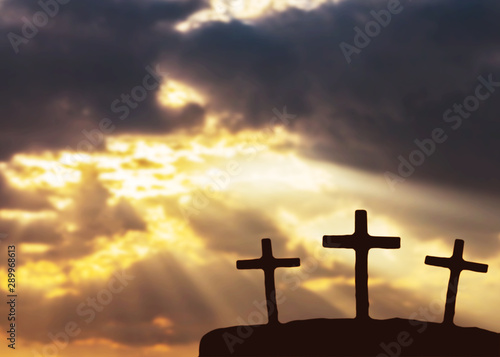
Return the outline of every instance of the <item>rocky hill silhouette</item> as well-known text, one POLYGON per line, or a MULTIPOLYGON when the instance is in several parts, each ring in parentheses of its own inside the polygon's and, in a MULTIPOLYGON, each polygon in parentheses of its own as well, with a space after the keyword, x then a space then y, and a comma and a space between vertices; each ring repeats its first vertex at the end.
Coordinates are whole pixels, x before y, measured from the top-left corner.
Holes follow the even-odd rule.
POLYGON ((234 326, 215 330, 208 333, 201 339, 199 357, 212 356, 369 356, 385 357, 406 356, 500 356, 500 334, 474 327, 459 327, 453 323, 460 272, 464 270, 487 273, 488 265, 470 262, 463 260, 464 241, 456 239, 452 256, 448 258, 426 256, 425 264, 450 269, 450 274, 443 323, 436 323, 424 321, 399 319, 376 320, 369 317, 368 278, 368 251, 373 248, 398 249, 400 245, 400 237, 376 237, 368 234, 366 210, 356 210, 355 215, 355 231, 352 235, 330 236, 323 236, 323 247, 328 248, 339 248, 354 249, 356 254, 355 272, 356 314, 355 319, 315 319, 299 321, 293 321, 283 324, 279 322, 274 276, 275 269, 282 267, 295 267, 300 265, 299 258, 285 259, 278 259, 273 256, 270 238, 262 240, 262 258, 237 262, 237 269, 263 269, 265 278, 265 288, 268 316, 268 323, 264 325, 234 326))

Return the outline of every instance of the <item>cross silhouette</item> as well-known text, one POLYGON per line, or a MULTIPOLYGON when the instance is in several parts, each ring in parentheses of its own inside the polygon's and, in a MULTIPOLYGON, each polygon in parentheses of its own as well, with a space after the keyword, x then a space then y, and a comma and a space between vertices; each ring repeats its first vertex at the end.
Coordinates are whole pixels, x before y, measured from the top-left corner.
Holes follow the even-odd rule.
POLYGON ((354 249, 356 257, 355 264, 355 283, 356 305, 356 319, 369 319, 368 277, 368 251, 372 248, 396 249, 400 248, 400 237, 385 237, 369 236, 367 229, 367 212, 364 210, 355 210, 355 230, 353 235, 327 235, 323 236, 323 247, 330 248, 347 248, 354 249))
POLYGON ((271 239, 266 238, 262 240, 262 257, 257 259, 247 260, 237 260, 237 269, 263 269, 265 276, 265 292, 267 304, 268 318, 268 324, 279 324, 278 316, 278 312, 276 300, 275 275, 274 274, 275 269, 281 267, 295 267, 300 266, 300 258, 282 259, 278 259, 273 256, 272 250, 271 239))
POLYGON ((430 265, 448 268, 450 269, 450 275, 445 306, 444 320, 443 323, 446 324, 453 325, 453 321, 455 313, 456 299, 459 277, 462 270, 468 270, 478 272, 486 273, 488 269, 488 265, 465 261, 463 258, 464 242, 463 240, 456 239, 454 245, 453 255, 449 258, 426 256, 425 260, 425 264, 430 265))

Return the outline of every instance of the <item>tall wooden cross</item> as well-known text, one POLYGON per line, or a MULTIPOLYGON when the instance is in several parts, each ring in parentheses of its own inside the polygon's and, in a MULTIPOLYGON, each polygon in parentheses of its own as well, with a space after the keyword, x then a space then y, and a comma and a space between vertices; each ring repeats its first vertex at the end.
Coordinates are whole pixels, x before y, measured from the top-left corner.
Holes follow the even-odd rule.
POLYGON ((453 321, 455 313, 456 299, 459 277, 462 270, 468 270, 478 272, 486 273, 489 265, 470 262, 463 260, 464 241, 457 239, 454 244, 454 248, 452 256, 448 258, 430 256, 426 256, 425 260, 425 264, 430 265, 449 268, 450 270, 450 277, 448 285, 447 295, 445 305, 444 321, 442 322, 445 324, 453 325, 453 321))
POLYGON ((275 269, 281 267, 295 267, 300 266, 300 258, 282 259, 278 259, 273 256, 272 250, 271 239, 266 238, 262 240, 262 257, 257 259, 247 260, 237 260, 237 269, 261 269, 264 271, 265 279, 265 292, 267 304, 268 318, 268 324, 279 324, 278 316, 278 312, 276 300, 275 275, 274 274, 275 269))
POLYGON ((355 230, 353 235, 345 235, 333 236, 327 235, 323 236, 323 247, 330 248, 347 248, 354 249, 356 258, 355 263, 355 283, 356 305, 356 319, 369 319, 368 277, 368 253, 371 248, 375 248, 396 249, 400 248, 400 237, 378 237, 369 235, 367 229, 367 212, 364 210, 355 210, 355 230))

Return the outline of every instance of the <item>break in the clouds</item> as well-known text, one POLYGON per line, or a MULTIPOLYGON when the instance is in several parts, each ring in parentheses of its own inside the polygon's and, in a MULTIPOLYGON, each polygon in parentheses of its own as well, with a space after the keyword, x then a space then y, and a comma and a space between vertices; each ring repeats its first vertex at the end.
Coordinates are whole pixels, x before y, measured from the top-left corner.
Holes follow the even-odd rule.
MULTIPOLYGON (((298 117, 287 127, 309 139, 304 148, 305 154, 382 174, 387 171, 399 175, 400 156, 407 161, 417 147, 414 141, 432 138, 432 130, 442 127, 447 138, 444 143, 435 143, 435 152, 406 180, 424 180, 441 184, 498 192, 498 147, 495 135, 499 125, 497 91, 500 74, 498 70, 498 4, 490 1, 461 2, 447 1, 400 2, 401 9, 361 52, 352 54, 348 63, 339 45, 343 42, 354 45, 355 27, 363 29, 372 18, 369 12, 387 9, 386 1, 346 1, 335 4, 325 4, 310 11, 291 8, 244 23, 236 19, 227 23, 207 21, 193 31, 180 32, 175 29, 176 24, 210 5, 199 1, 124 1, 71 2, 60 6, 59 13, 29 41, 19 46, 19 54, 15 53, 6 35, 2 38, 1 82, 3 126, 0 152, 5 159, 16 152, 46 148, 77 148, 77 144, 86 138, 81 131, 95 129, 103 118, 112 118, 116 128, 110 135, 126 132, 168 132, 182 128, 200 128, 207 111, 218 114, 219 124, 234 130, 268 125, 272 108, 285 106, 298 117), (122 120, 111 109, 112 103, 141 83, 146 75, 146 66, 160 63, 167 74, 165 79, 179 80, 201 92, 206 98, 206 104, 188 103, 176 110, 158 104, 156 88, 122 120), (479 76, 490 82, 490 98, 480 102, 477 110, 443 118, 445 112, 475 93, 479 76)), ((34 2, 6 1, 2 9, 12 16, 0 26, 3 33, 20 32, 23 24, 20 19, 40 9, 34 2)))

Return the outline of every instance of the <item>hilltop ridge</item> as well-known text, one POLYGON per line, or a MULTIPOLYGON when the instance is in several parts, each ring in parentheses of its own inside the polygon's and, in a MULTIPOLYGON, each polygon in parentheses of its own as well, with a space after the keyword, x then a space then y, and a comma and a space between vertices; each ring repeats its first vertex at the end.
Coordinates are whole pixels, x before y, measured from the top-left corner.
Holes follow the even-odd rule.
POLYGON ((500 356, 500 334, 473 327, 450 326, 431 322, 395 318, 386 320, 330 319, 317 319, 294 321, 277 325, 234 326, 211 331, 201 339, 199 357, 248 356, 376 356, 380 357, 409 356, 500 356))

